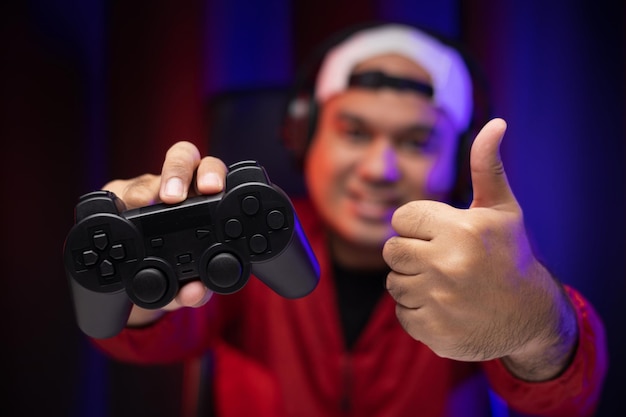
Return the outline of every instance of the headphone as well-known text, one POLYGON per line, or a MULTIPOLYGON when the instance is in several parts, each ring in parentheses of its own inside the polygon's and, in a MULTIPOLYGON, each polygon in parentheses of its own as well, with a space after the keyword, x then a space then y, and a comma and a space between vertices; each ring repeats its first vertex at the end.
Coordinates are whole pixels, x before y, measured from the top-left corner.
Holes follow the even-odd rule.
MULTIPOLYGON (((337 33, 318 46, 306 60, 297 73, 287 101, 281 131, 281 139, 284 146, 301 170, 308 147, 315 133, 319 115, 320 107, 315 98, 315 85, 318 72, 328 52, 356 33, 364 30, 396 23, 389 21, 372 21, 351 26, 337 33)), ((487 81, 481 69, 460 44, 433 31, 419 26, 403 24, 425 33, 457 51, 463 60, 469 72, 472 81, 473 101, 473 109, 469 125, 460 135, 455 166, 457 167, 456 178, 450 194, 450 204, 457 207, 466 207, 471 202, 472 196, 469 160, 469 154, 475 133, 488 121, 492 114, 490 95, 487 81)))

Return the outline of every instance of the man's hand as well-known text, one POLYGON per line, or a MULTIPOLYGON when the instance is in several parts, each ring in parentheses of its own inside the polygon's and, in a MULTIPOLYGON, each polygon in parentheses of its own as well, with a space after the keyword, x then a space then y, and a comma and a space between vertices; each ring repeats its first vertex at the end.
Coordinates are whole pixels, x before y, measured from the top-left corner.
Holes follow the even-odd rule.
POLYGON ((397 304, 397 315, 401 324, 411 336, 427 345, 438 355, 458 360, 477 361, 501 358, 512 373, 526 380, 545 380, 556 376, 566 367, 576 346, 577 326, 573 310, 560 285, 534 256, 526 234, 522 211, 509 185, 500 156, 499 148, 507 125, 502 119, 494 119, 485 125, 473 143, 470 160, 474 198, 469 209, 457 209, 443 203, 432 201, 413 201, 399 208, 393 216, 392 224, 398 235, 388 240, 383 250, 383 256, 392 270, 387 279, 387 289, 397 304))
MULTIPOLYGON (((125 204, 128 209, 136 208, 161 202, 172 204, 183 201, 190 195, 219 193, 223 190, 227 167, 221 160, 213 157, 201 158, 196 146, 188 142, 177 142, 167 152, 160 176, 149 174, 145 174, 129 180, 115 180, 106 184, 103 189, 114 192, 125 204)), ((212 294, 200 281, 193 281, 183 286, 173 301, 160 310, 148 310, 134 306, 128 321, 128 326, 139 326, 149 324, 163 315, 165 311, 171 311, 183 307, 198 307, 204 305, 210 298, 212 294)))

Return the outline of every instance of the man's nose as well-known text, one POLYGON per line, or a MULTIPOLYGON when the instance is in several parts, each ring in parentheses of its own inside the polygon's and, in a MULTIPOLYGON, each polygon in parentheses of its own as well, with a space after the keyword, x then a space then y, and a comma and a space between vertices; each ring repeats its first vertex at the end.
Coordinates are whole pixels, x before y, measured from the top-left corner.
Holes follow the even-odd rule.
POLYGON ((386 136, 375 137, 375 140, 371 142, 362 159, 359 166, 361 175, 371 181, 390 182, 396 181, 400 175, 397 152, 390 140, 386 136))

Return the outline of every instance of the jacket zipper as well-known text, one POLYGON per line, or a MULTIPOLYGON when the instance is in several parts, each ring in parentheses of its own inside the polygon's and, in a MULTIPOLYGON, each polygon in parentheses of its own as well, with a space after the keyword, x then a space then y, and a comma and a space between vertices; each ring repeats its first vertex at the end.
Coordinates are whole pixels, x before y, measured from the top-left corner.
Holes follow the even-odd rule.
POLYGON ((353 374, 351 357, 349 353, 344 353, 342 360, 341 368, 342 388, 342 392, 340 400, 340 408, 343 414, 347 415, 351 412, 352 408, 352 400, 353 378, 353 374))

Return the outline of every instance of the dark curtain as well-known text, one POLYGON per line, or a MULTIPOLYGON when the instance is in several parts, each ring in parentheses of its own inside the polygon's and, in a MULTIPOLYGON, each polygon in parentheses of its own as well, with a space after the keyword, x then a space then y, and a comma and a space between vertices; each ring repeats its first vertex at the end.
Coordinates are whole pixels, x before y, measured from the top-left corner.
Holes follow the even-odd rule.
POLYGON ((141 2, 107 1, 31 0, 0 5, 0 79, 2 158, 3 319, 4 349, 2 367, 8 389, 3 390, 0 413, 7 416, 48 414, 70 416, 177 415, 181 405, 182 368, 178 366, 143 367, 114 363, 92 348, 76 327, 61 257, 64 238, 73 223, 73 208, 78 195, 101 187, 107 180, 158 171, 166 149, 177 140, 191 140, 205 153, 210 142, 204 105, 212 95, 231 90, 288 84, 309 50, 330 33, 349 24, 381 18, 421 24, 464 42, 483 70, 494 115, 504 117, 510 125, 503 147, 506 170, 523 208, 536 251, 558 278, 580 289, 598 309, 607 327, 610 352, 610 370, 598 416, 626 415, 621 374, 625 372, 626 316, 620 302, 626 294, 625 158, 626 128, 626 25, 623 2, 570 0, 566 1, 461 0, 429 1, 270 0, 256 4, 242 0, 147 1, 141 2))

